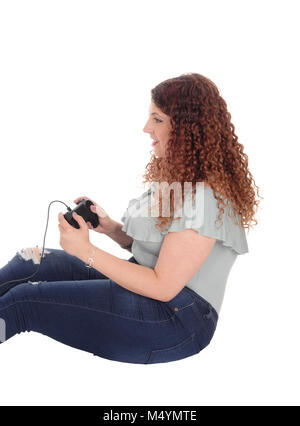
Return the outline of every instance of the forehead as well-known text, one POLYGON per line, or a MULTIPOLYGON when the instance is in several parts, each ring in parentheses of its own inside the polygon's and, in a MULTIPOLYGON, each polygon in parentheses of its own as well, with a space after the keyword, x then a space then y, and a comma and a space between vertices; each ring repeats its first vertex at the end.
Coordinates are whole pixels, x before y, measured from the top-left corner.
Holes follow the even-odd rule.
POLYGON ((150 103, 149 109, 149 113, 151 113, 149 114, 156 113, 161 116, 165 116, 165 115, 153 102, 152 100, 150 103))

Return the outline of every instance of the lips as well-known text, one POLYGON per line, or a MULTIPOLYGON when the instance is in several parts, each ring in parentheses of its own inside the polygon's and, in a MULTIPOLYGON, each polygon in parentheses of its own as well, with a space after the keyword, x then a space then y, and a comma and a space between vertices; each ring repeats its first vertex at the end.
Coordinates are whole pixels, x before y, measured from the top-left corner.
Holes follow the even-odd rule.
POLYGON ((156 146, 154 145, 158 144, 158 141, 153 141, 152 144, 152 146, 156 146))

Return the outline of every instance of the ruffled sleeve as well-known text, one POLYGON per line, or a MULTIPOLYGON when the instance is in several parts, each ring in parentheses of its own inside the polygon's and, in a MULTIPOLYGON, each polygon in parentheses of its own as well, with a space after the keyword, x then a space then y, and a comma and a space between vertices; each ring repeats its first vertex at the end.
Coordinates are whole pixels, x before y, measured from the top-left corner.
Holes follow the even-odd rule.
POLYGON ((129 201, 128 206, 123 214, 121 218, 121 220, 124 224, 126 223, 129 216, 129 209, 139 200, 134 198, 129 201))
POLYGON ((157 243, 161 243, 163 238, 162 234, 155 228, 155 224, 153 218, 149 215, 148 208, 149 207, 151 190, 147 190, 140 197, 131 199, 126 210, 122 215, 121 220, 124 224, 121 229, 128 235, 132 237, 133 239, 141 241, 157 243))
MULTIPOLYGON (((223 246, 229 247, 238 254, 243 254, 249 251, 245 233, 245 229, 235 223, 229 215, 228 207, 223 205, 224 211, 221 221, 217 220, 219 214, 218 201, 214 196, 213 191, 210 187, 202 187, 197 189, 194 202, 190 197, 185 198, 184 202, 184 206, 177 219, 172 221, 168 229, 162 232, 163 236, 170 232, 178 232, 187 229, 194 229, 201 235, 213 238, 220 240, 223 246)), ((236 219, 240 225, 240 216, 237 216, 236 219)), ((230 202, 228 206, 232 206, 230 202)))
MULTIPOLYGON (((169 232, 178 232, 187 229, 194 229, 201 235, 207 236, 219 240, 223 246, 231 248, 238 254, 243 254, 248 252, 248 246, 244 228, 238 225, 229 215, 228 206, 224 205, 224 211, 221 222, 217 220, 219 213, 218 202, 214 196, 213 191, 210 187, 201 186, 197 188, 194 202, 188 192, 185 198, 182 209, 177 210, 177 218, 172 221, 167 230, 159 232, 155 225, 158 220, 148 215, 147 211, 151 190, 144 192, 140 197, 131 199, 126 210, 122 215, 121 220, 124 224, 121 230, 136 240, 147 242, 162 243, 164 236, 169 232)), ((240 217, 236 215, 236 219, 240 225, 240 217)))

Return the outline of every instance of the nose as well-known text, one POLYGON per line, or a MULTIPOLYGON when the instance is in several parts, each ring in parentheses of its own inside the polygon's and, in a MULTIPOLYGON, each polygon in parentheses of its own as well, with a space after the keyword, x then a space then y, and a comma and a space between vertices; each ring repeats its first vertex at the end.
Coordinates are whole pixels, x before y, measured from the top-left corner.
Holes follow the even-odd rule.
POLYGON ((150 133, 148 129, 147 128, 147 122, 143 129, 144 132, 146 133, 150 133))
POLYGON ((151 122, 151 118, 147 118, 149 119, 147 120, 145 125, 143 129, 144 132, 147 133, 152 134, 153 132, 153 126, 151 122))

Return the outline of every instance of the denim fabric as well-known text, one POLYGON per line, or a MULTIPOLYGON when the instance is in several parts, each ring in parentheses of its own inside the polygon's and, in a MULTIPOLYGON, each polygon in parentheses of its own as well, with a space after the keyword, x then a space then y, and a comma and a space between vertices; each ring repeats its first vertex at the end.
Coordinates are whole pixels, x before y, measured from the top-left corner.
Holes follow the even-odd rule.
MULTIPOLYGON (((213 306, 192 290, 185 287, 170 302, 162 302, 127 290, 93 268, 87 268, 81 260, 68 254, 64 250, 47 248, 48 253, 43 257, 39 272, 29 281, 16 284, 0 297, 0 323, 1 327, 0 344, 19 333, 33 331, 43 334, 62 343, 106 359, 128 363, 149 364, 176 361, 197 354, 208 345, 214 334, 219 316, 213 306)), ((6 281, 31 276, 37 269, 38 265, 31 259, 26 259, 18 252, 0 271, 0 285, 6 281)), ((128 261, 138 263, 132 256, 128 261)))

